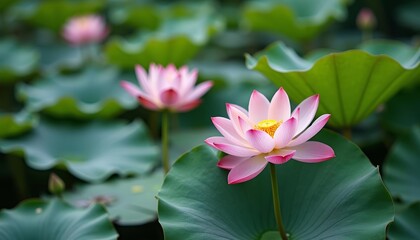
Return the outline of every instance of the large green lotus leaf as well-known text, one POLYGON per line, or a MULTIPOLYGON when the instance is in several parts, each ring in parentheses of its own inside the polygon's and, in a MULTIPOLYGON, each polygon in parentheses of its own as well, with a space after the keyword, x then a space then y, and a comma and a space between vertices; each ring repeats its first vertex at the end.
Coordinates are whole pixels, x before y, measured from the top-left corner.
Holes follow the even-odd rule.
POLYGON ((319 1, 305 0, 262 0, 258 1, 252 1, 245 5, 243 12, 243 19, 246 26, 253 30, 258 30, 269 31, 275 33, 280 34, 295 40, 307 40, 315 37, 327 26, 335 20, 343 20, 346 16, 346 8, 345 3, 348 1, 338 0, 319 1))
MULTIPOLYGON (((293 161, 277 166, 282 216, 286 230, 290 235, 290 239, 346 239, 350 236, 354 239, 385 239, 386 225, 393 220, 393 202, 382 182, 377 168, 373 167, 358 147, 338 135, 328 131, 324 131, 315 138, 332 146, 337 157, 331 160, 317 164, 310 164, 293 161)), ((158 205, 159 219, 167 239, 280 239, 279 235, 275 233, 276 225, 273 211, 270 178, 268 168, 251 181, 236 185, 227 185, 227 171, 220 169, 216 166, 218 159, 217 154, 208 146, 200 146, 178 159, 166 177, 158 197, 159 201, 158 205)))
POLYGON ((6 83, 14 81, 18 79, 29 75, 35 71, 37 67, 39 59, 39 55, 37 51, 31 47, 22 45, 10 39, 6 39, 4 40, 0 40, 0 83, 6 83))
POLYGON ((211 35, 221 30, 223 25, 220 19, 214 18, 207 16, 200 16, 191 18, 169 19, 164 21, 159 29, 153 32, 140 32, 130 39, 115 38, 107 43, 105 50, 106 55, 110 63, 112 63, 118 66, 131 69, 136 64, 147 66, 151 63, 156 63, 164 65, 172 63, 178 66, 184 64, 192 58, 198 51, 209 39, 211 35))
POLYGON ((420 125, 420 108, 417 106, 420 101, 420 86, 416 87, 404 89, 392 98, 385 104, 385 108, 381 116, 381 120, 385 128, 397 134, 405 133, 409 131, 410 129, 416 125, 420 125))
POLYGON ((420 190, 418 186, 420 185, 420 178, 419 174, 420 168, 420 163, 419 159, 420 153, 420 127, 416 126, 407 134, 402 136, 396 141, 385 160, 384 167, 384 180, 392 195, 408 202, 420 201, 420 190))
POLYGON ((328 54, 320 58, 314 58, 310 61, 300 58, 293 50, 288 48, 282 43, 275 43, 253 57, 247 54, 246 61, 247 67, 262 73, 277 85, 283 86, 291 98, 296 102, 300 102, 311 95, 320 94, 319 114, 328 113, 332 115, 329 124, 336 127, 349 127, 357 124, 372 113, 379 105, 387 100, 403 87, 413 83, 420 74, 420 66, 419 62, 420 50, 408 47, 396 42, 371 42, 360 47, 362 50, 358 49, 328 54))
POLYGON ((392 240, 413 239, 420 239, 420 231, 418 226, 420 225, 420 202, 416 202, 402 210, 401 212, 396 213, 394 222, 390 225, 388 233, 388 239, 392 240))
POLYGON ((163 174, 161 169, 157 169, 153 174, 134 178, 122 179, 116 179, 103 183, 76 186, 72 191, 63 194, 63 199, 72 205, 79 207, 85 207, 95 202, 103 203, 109 214, 111 219, 121 225, 137 225, 146 223, 155 220, 157 216, 157 200, 155 197, 163 182, 163 174))
POLYGON ((23 111, 15 114, 11 113, 5 113, 0 111, 0 138, 4 138, 11 137, 21 134, 28 131, 37 123, 38 119, 39 118, 35 116, 29 113, 30 112, 23 111))
POLYGON ((82 66, 84 59, 84 55, 87 55, 86 50, 88 50, 88 47, 75 47, 65 44, 59 43, 55 41, 48 41, 48 42, 36 45, 41 54, 40 63, 46 72, 50 71, 61 70, 71 70, 79 68, 82 66))
POLYGON ((55 32, 59 32, 62 30, 63 26, 70 17, 79 15, 90 14, 97 12, 103 8, 105 0, 65 0, 43 1, 32 1, 22 1, 19 5, 15 10, 15 14, 24 18, 31 24, 36 26, 50 29, 55 32))
POLYGON ((7 239, 21 240, 34 239, 41 239, 46 240, 65 239, 70 240, 89 239, 106 240, 117 239, 118 235, 109 219, 108 214, 102 206, 98 205, 93 205, 86 209, 77 209, 57 199, 46 201, 31 199, 20 203, 15 209, 9 210, 2 210, 0 213, 0 239, 7 239))
POLYGON ((117 69, 92 67, 86 69, 80 73, 68 75, 61 75, 53 74, 31 85, 23 84, 19 86, 19 95, 26 103, 29 109, 36 111, 43 110, 52 115, 61 117, 86 118, 110 118, 124 111, 124 109, 133 109, 136 105, 136 100, 127 94, 119 85, 120 80, 120 75, 117 69))
POLYGON ((38 125, 32 132, 21 137, 7 140, 0 140, 0 149, 5 152, 14 152, 22 149, 26 156, 26 162, 30 167, 41 170, 46 170, 58 165, 65 165, 71 173, 80 179, 91 182, 103 181, 108 177, 113 174, 127 175, 132 174, 143 174, 148 172, 156 165, 156 161, 158 157, 158 149, 149 138, 144 125, 137 121, 127 125, 121 122, 108 122, 68 123, 43 120, 38 125))

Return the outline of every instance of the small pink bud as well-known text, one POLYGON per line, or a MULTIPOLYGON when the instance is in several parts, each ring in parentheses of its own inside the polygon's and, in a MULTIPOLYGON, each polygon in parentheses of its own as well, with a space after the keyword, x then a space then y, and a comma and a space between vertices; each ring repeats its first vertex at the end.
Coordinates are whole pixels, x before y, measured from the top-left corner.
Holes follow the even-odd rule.
POLYGON ((363 8, 359 13, 357 17, 356 22, 357 26, 362 30, 372 30, 376 25, 376 18, 375 16, 371 10, 367 8, 363 8))

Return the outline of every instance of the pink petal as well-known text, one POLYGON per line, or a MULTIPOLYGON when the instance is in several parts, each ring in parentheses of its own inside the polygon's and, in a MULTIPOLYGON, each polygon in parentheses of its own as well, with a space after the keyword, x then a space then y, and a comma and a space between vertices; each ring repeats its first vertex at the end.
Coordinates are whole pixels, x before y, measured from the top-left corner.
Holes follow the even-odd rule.
POLYGON ((302 132, 311 122, 313 119, 317 110, 319 102, 319 95, 314 95, 310 97, 309 97, 303 101, 296 107, 298 109, 299 107, 300 111, 298 122, 298 125, 297 130, 295 136, 302 132))
POLYGON ((184 101, 190 101, 198 99, 208 91, 213 85, 214 84, 210 81, 206 81, 198 85, 190 92, 185 93, 185 100, 183 98, 182 102, 184 101))
POLYGON ((178 105, 174 107, 173 108, 178 112, 184 112, 189 111, 195 108, 201 104, 201 100, 195 100, 193 101, 178 105))
MULTIPOLYGON (((251 126, 249 121, 247 121, 241 117, 239 116, 238 115, 239 128, 240 126, 241 133, 245 133, 249 130, 254 128, 251 126)), ((245 136, 244 134, 243 136, 245 136)))
POLYGON ((269 107, 268 114, 268 119, 272 119, 278 121, 285 121, 285 120, 290 118, 290 114, 291 110, 290 106, 290 102, 289 98, 287 94, 282 87, 275 94, 272 99, 269 107))
POLYGON ((228 169, 229 170, 233 168, 242 162, 247 159, 249 159, 249 157, 238 157, 230 155, 226 155, 218 161, 217 166, 224 169, 228 169))
POLYGON ((265 157, 266 160, 274 164, 281 164, 285 163, 291 159, 294 155, 296 151, 294 150, 289 150, 283 149, 272 153, 274 154, 265 157))
POLYGON ((269 134, 263 131, 259 130, 251 129, 246 132, 245 136, 249 143, 256 149, 260 152, 263 153, 267 153, 272 151, 275 145, 274 140, 269 134))
POLYGON ((141 105, 142 105, 146 108, 152 110, 157 110, 161 109, 161 106, 151 100, 147 97, 138 96, 137 98, 141 105))
POLYGON ((258 155, 251 158, 245 160, 230 170, 228 177, 228 183, 231 184, 235 184, 247 181, 252 179, 262 172, 267 164, 268 163, 262 155, 258 155))
POLYGON ((325 125, 329 119, 330 118, 330 114, 325 114, 316 119, 312 125, 296 138, 291 141, 288 145, 290 147, 296 146, 301 144, 307 141, 319 132, 325 125))
POLYGON ((268 115, 268 110, 270 102, 267 99, 264 95, 259 92, 255 90, 254 90, 251 95, 248 108, 249 112, 249 118, 252 123, 256 124, 263 120, 267 119, 268 115))
POLYGON ((177 92, 173 89, 169 89, 167 90, 163 90, 165 91, 161 92, 160 98, 163 104, 170 106, 176 103, 179 97, 177 92))
POLYGON ((260 153, 254 149, 244 147, 235 145, 233 144, 213 143, 214 147, 219 150, 228 154, 240 157, 248 157, 256 155, 260 153))
POLYGON ((296 150, 296 154, 292 158, 298 161, 310 163, 315 163, 324 161, 332 158, 336 156, 333 149, 329 146, 323 143, 312 141, 310 141, 294 147, 292 149, 296 150))
POLYGON ((233 124, 233 126, 237 132, 241 137, 245 138, 245 135, 243 130, 242 129, 241 124, 239 118, 243 119, 244 121, 248 121, 248 116, 243 111, 243 109, 239 108, 232 104, 226 104, 227 111, 228 115, 231 120, 233 124))
POLYGON ((275 143, 276 148, 282 148, 284 147, 291 141, 295 134, 297 127, 297 123, 298 121, 293 117, 281 124, 279 128, 276 131, 274 135, 275 143))
POLYGON ((121 81, 120 83, 121 87, 122 87, 131 95, 135 97, 137 97, 144 94, 139 88, 130 82, 126 81, 121 81))
POLYGON ((151 89, 150 84, 148 81, 148 77, 146 72, 142 66, 140 65, 136 65, 135 67, 135 71, 137 79, 140 85, 144 90, 144 91, 148 93, 152 93, 151 89))
POLYGON ((180 89, 180 93, 183 95, 191 91, 191 90, 196 82, 198 72, 195 68, 191 73, 188 73, 188 69, 186 66, 182 66, 179 71, 180 77, 182 79, 180 89))
POLYGON ((213 123, 220 133, 227 139, 233 143, 237 144, 238 145, 249 146, 249 144, 238 134, 233 126, 232 122, 229 119, 221 117, 212 117, 211 119, 213 123))
POLYGON ((239 146, 234 144, 225 138, 223 137, 210 137, 205 140, 206 143, 211 146, 219 150, 228 154, 240 157, 248 157, 256 155, 260 153, 256 150, 252 148, 248 148, 243 146, 239 146))

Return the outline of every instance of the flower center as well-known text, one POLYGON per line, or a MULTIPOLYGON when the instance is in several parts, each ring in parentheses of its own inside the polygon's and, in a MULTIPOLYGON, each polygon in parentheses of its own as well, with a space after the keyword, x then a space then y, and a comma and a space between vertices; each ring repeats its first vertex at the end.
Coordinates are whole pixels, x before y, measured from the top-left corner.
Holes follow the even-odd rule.
POLYGON ((266 119, 268 120, 263 120, 261 121, 254 127, 255 129, 263 131, 267 133, 272 137, 274 137, 274 134, 278 127, 281 125, 282 121, 278 121, 270 119, 266 119))

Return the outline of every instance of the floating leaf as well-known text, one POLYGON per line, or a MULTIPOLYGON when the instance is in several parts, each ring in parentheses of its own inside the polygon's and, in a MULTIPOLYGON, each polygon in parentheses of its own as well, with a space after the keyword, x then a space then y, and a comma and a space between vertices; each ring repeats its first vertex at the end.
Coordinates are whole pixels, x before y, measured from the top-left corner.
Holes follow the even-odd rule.
POLYGON ((41 57, 40 61, 43 68, 47 71, 51 71, 65 69, 65 70, 70 69, 76 69, 81 67, 83 63, 83 47, 73 47, 69 45, 50 41, 37 46, 41 53, 41 57))
POLYGON ((420 127, 418 126, 411 129, 410 133, 400 137, 393 146, 384 164, 384 180, 392 195, 410 203, 416 201, 420 201, 420 190, 418 186, 420 185, 420 178, 419 174, 420 168, 420 163, 419 159, 420 153, 420 127))
POLYGON ((388 235, 388 239, 393 240, 393 239, 397 240, 404 239, 420 239, 420 232, 418 227, 420 224, 420 202, 416 202, 406 208, 400 212, 396 214, 394 222, 390 226, 388 235))
POLYGON ((381 116, 382 123, 386 129, 391 131, 397 134, 406 133, 416 125, 420 125, 420 108, 417 106, 420 101, 420 87, 415 88, 410 88, 404 89, 392 98, 385 104, 385 108, 381 116))
POLYGON ((62 28, 65 23, 70 17, 78 15, 91 14, 99 11, 104 5, 104 0, 96 1, 98 0, 57 0, 59 1, 54 1, 22 2, 21 6, 16 10, 17 14, 21 15, 31 24, 36 26, 50 29, 56 32, 60 32, 62 28))
POLYGON ((140 32, 130 39, 124 40, 120 38, 116 38, 107 43, 105 51, 109 62, 124 68, 132 68, 136 64, 147 66, 152 62, 164 65, 171 63, 179 66, 185 63, 193 57, 204 44, 208 41, 210 36, 219 31, 222 27, 222 22, 218 19, 210 17, 196 17, 192 18, 185 18, 166 20, 156 32, 140 32))
POLYGON ((71 173, 80 179, 91 182, 96 181, 102 181, 114 174, 126 175, 131 174, 144 174, 151 170, 156 164, 158 150, 156 146, 149 140, 147 132, 143 124, 139 122, 134 122, 128 125, 120 122, 104 122, 72 123, 55 122, 43 120, 38 125, 32 132, 21 137, 7 140, 0 140, 0 149, 5 152, 12 152, 15 150, 23 150, 26 156, 26 162, 30 167, 41 170, 46 170, 58 165, 65 165, 71 173))
POLYGON ((48 202, 39 200, 31 199, 33 200, 27 200, 19 204, 15 209, 9 210, 2 210, 0 213, 0 239, 7 239, 21 240, 32 239, 65 239, 69 240, 90 239, 104 240, 117 239, 118 235, 108 218, 108 214, 102 206, 98 205, 93 205, 86 209, 76 209, 59 200, 55 199, 48 202))
POLYGON ((26 111, 22 111, 22 112, 15 114, 8 113, 4 113, 0 112, 0 138, 12 137, 23 133, 31 129, 37 121, 39 119, 26 111))
POLYGON ((382 103, 387 100, 403 87, 413 82, 420 73, 420 50, 411 48, 398 43, 371 42, 360 47, 365 50, 351 50, 343 52, 329 54, 318 59, 313 62, 301 58, 292 50, 281 43, 274 44, 254 57, 247 55, 247 67, 262 73, 277 85, 283 86, 293 100, 299 102, 311 95, 320 94, 321 98, 318 114, 328 113, 332 114, 329 124, 336 127, 349 127, 355 125, 368 116, 382 103))
MULTIPOLYGON (((286 231, 290 233, 291 239, 339 239, 351 236, 355 239, 385 239, 386 225, 393 220, 393 203, 382 182, 377 168, 373 167, 358 147, 339 136, 328 131, 324 131, 315 138, 332 146, 336 154, 336 158, 322 163, 310 164, 293 161, 277 166, 282 215, 286 231)), ((265 169, 262 173, 252 180, 238 185, 227 185, 227 171, 217 168, 218 155, 209 147, 201 146, 179 158, 166 177, 161 190, 158 195, 159 202, 158 206, 159 220, 163 227, 166 238, 171 239, 281 239, 275 232, 276 226, 273 209, 269 170, 265 169)))
POLYGON ((29 75, 35 71, 38 64, 39 56, 38 52, 29 46, 25 46, 21 45, 14 41, 10 39, 0 40, 0 83, 6 83, 14 81, 18 79, 29 75))
POLYGON ((19 89, 19 93, 21 97, 27 104, 28 108, 34 111, 38 111, 43 110, 52 115, 61 117, 86 118, 109 118, 117 115, 126 109, 130 109, 136 107, 136 100, 130 96, 120 87, 119 83, 121 79, 118 70, 111 68, 88 68, 78 74, 63 76, 53 74, 31 85, 21 85, 19 89))
POLYGON ((307 40, 313 38, 331 23, 335 20, 343 20, 346 16, 346 10, 345 5, 346 1, 338 0, 323 1, 301 0, 285 0, 279 1, 277 0, 249 1, 245 6, 243 13, 244 17, 244 21, 247 27, 253 30, 259 30, 268 31, 286 36, 295 40, 307 40))
POLYGON ((151 175, 126 179, 117 179, 102 183, 76 186, 72 192, 64 193, 63 198, 69 203, 77 207, 85 207, 95 202, 103 203, 109 214, 111 219, 118 223, 120 225, 137 225, 146 223, 155 220, 157 216, 157 201, 155 197, 163 182, 163 175, 159 169, 151 175))

